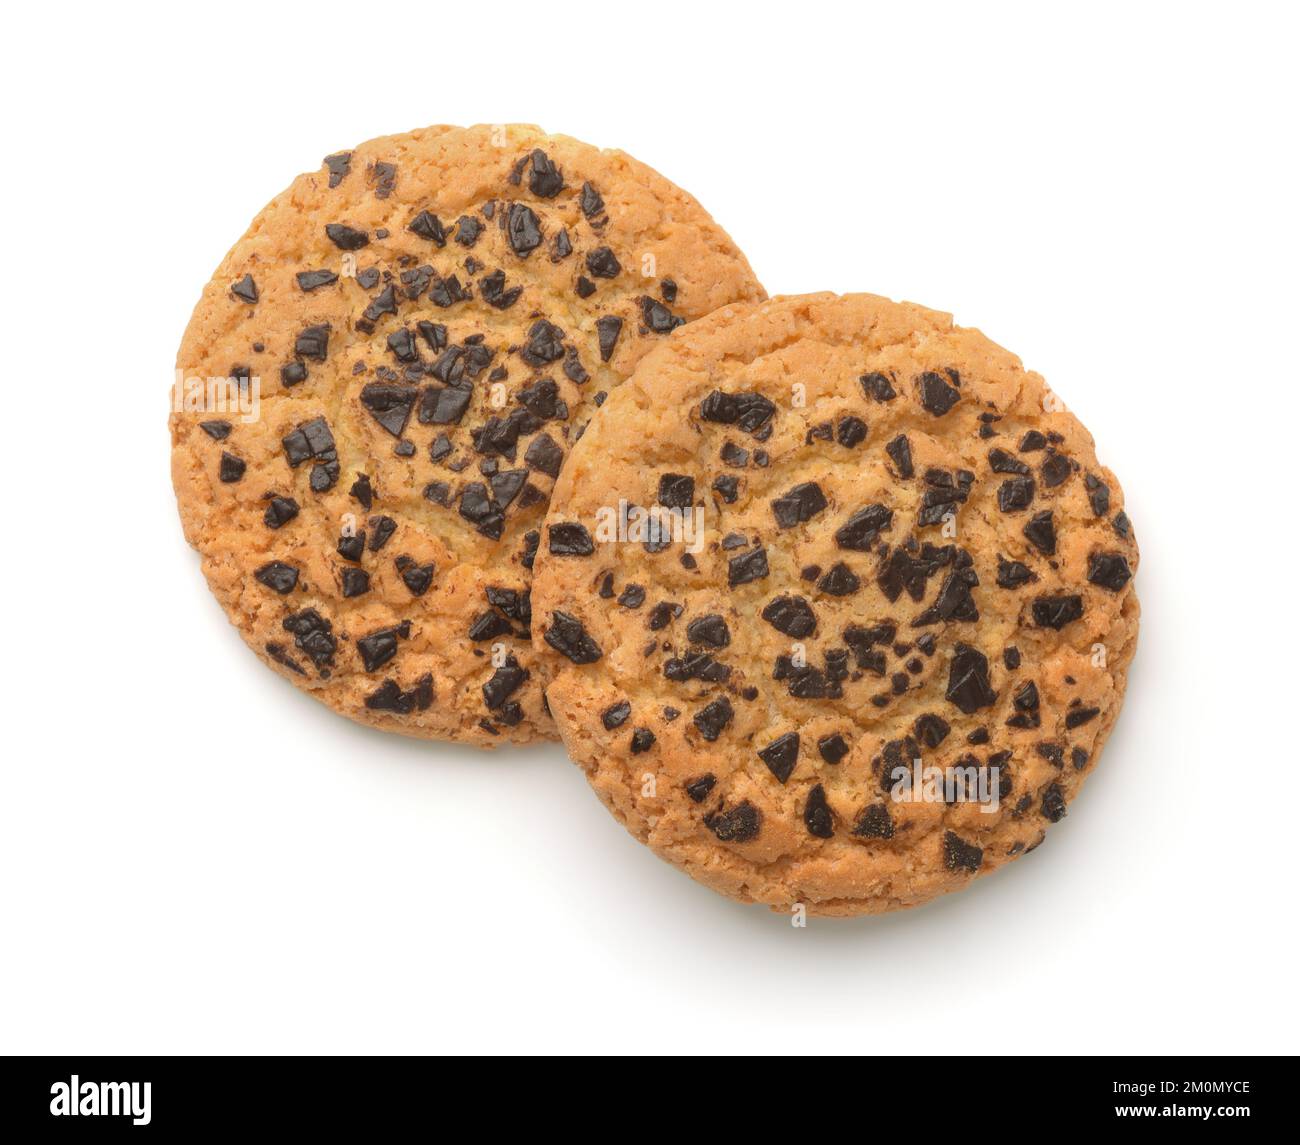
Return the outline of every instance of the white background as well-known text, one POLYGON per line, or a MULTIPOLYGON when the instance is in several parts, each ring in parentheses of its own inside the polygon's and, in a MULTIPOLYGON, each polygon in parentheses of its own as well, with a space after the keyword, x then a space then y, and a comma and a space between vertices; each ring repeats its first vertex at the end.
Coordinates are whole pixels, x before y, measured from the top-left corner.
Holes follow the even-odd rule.
POLYGON ((0 1051, 15 1052, 817 1051, 898 1053, 1296 1051, 1296 608, 1297 224, 1295 15, 1284 7, 1171 5, 513 4, 38 6, 6 15, 3 389, 5 723, 0 795, 0 1051), (793 929, 787 918, 723 900, 653 858, 602 810, 559 747, 489 754, 384 736, 336 717, 255 662, 210 596, 174 514, 165 416, 176 344, 203 282, 264 201, 331 151, 422 124, 522 121, 629 151, 695 193, 737 240, 770 292, 869 290, 947 310, 1020 354, 1088 425, 1123 485, 1141 549, 1142 636, 1126 709, 1096 775, 1042 849, 967 891, 912 913, 793 929))

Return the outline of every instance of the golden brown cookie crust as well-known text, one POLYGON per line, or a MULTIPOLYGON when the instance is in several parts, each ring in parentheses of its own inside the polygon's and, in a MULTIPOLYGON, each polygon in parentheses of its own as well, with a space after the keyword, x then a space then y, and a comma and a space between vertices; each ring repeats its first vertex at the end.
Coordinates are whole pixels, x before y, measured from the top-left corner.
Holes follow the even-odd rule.
POLYGON ((1091 435, 1013 355, 941 313, 868 295, 821 294, 723 308, 648 355, 575 448, 555 490, 535 568, 534 639, 549 674, 548 698, 566 746, 605 803, 637 838, 705 884, 738 899, 829 915, 875 913, 924 903, 1035 848, 1083 784, 1118 714, 1137 637, 1136 548, 1116 477, 1096 461, 1091 435), (630 506, 688 504, 704 512, 703 549, 601 540, 602 515, 623 498, 630 506), (923 766, 986 779, 986 810, 976 801, 894 800, 895 764, 923 766), (572 555, 583 547, 576 525, 593 535, 591 555, 572 555))
POLYGON ((209 585, 249 645, 280 673, 337 711, 361 722, 410 735, 491 744, 553 738, 528 640, 529 551, 560 464, 599 402, 676 326, 727 303, 764 297, 743 255, 692 197, 637 160, 526 125, 433 128, 372 140, 301 176, 261 212, 206 285, 178 351, 179 405, 170 418, 173 478, 186 537, 199 551, 209 585), (196 407, 190 379, 229 378, 259 379, 259 417, 196 407))

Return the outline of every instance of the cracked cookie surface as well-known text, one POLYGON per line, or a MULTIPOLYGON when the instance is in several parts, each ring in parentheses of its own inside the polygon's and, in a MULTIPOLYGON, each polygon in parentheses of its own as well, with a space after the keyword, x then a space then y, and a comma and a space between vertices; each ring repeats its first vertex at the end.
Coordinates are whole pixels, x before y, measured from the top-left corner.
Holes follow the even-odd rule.
POLYGON ((923 903, 1036 848, 1090 773, 1119 711, 1138 630, 1137 548, 1116 477, 1097 462, 1090 434, 1013 355, 940 313, 871 296, 809 295, 721 309, 648 355, 576 446, 553 494, 535 565, 533 638, 551 677, 546 695, 566 746, 607 806, 637 838, 705 884, 740 900, 831 915, 874 913, 923 903))
POLYGON ((198 549, 209 585, 246 641, 275 670, 339 712, 365 723, 416 736, 492 744, 554 737, 529 643, 531 565, 542 516, 560 467, 594 411, 647 351, 682 324, 727 303, 764 297, 743 256, 693 197, 625 154, 514 125, 468 128, 435 127, 375 140, 327 157, 319 170, 300 177, 261 212, 206 285, 180 346, 171 422, 173 477, 186 538, 198 549))

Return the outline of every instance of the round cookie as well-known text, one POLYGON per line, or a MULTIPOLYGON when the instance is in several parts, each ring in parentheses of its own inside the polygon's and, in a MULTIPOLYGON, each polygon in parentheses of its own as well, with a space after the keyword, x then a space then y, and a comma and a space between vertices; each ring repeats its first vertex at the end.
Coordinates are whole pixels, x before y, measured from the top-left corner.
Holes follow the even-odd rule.
POLYGON ((528 640, 530 571, 540 524, 556 475, 593 412, 645 354, 679 326, 724 304, 765 297, 742 254, 692 197, 632 157, 516 125, 426 129, 376 140, 326 158, 319 170, 301 176, 258 215, 203 291, 179 350, 171 420, 173 478, 186 537, 198 549, 210 587, 250 646, 282 675, 352 719, 406 734, 490 744, 554 737, 528 640))
POLYGON ((706 885, 738 899, 829 915, 869 914, 923 903, 1036 848, 1084 782, 1118 714, 1137 634, 1136 547, 1115 476, 1097 463, 1090 434, 1014 356, 941 313, 872 296, 822 294, 723 308, 649 354, 576 446, 554 492, 534 572, 534 644, 547 655, 548 700, 566 746, 611 811, 638 839, 706 885))

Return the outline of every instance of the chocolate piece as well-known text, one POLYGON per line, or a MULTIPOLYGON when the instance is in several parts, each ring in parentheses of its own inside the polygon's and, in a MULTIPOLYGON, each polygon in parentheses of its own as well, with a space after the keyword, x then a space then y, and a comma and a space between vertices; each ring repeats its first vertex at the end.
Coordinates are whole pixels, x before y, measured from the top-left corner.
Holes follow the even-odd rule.
POLYGON ((707 741, 716 741, 725 727, 730 723, 734 715, 734 710, 729 700, 725 697, 719 697, 708 704, 693 717, 693 723, 707 741))
POLYGON ((945 698, 955 705, 964 713, 968 715, 981 708, 991 706, 996 700, 997 694, 991 687, 988 676, 988 659, 980 651, 966 644, 957 643, 951 663, 949 677, 945 698))
MULTIPOLYGON (((800 742, 799 734, 791 732, 782 735, 757 753, 781 784, 786 783, 797 764, 800 742)), ((716 734, 711 736, 705 738, 716 739, 716 734)))
POLYGON ((854 837, 889 839, 894 836, 894 826, 887 807, 884 803, 875 803, 867 806, 861 811, 852 833, 854 837))
POLYGON ((803 819, 808 832, 815 837, 826 839, 834 837, 833 816, 827 801, 824 788, 821 784, 817 784, 810 791, 804 807, 803 819))
POLYGON ((545 642, 576 664, 592 663, 601 658, 603 654, 599 646, 592 638, 577 618, 565 612, 557 610, 552 612, 551 624, 544 635, 545 642))
POLYGON ((943 856, 945 865, 949 871, 976 872, 982 864, 983 849, 964 840, 951 831, 946 831, 943 840, 943 856))
POLYGON ((819 485, 814 482, 803 482, 791 488, 785 493, 771 502, 774 515, 779 528, 786 529, 808 521, 826 508, 828 503, 819 485))

